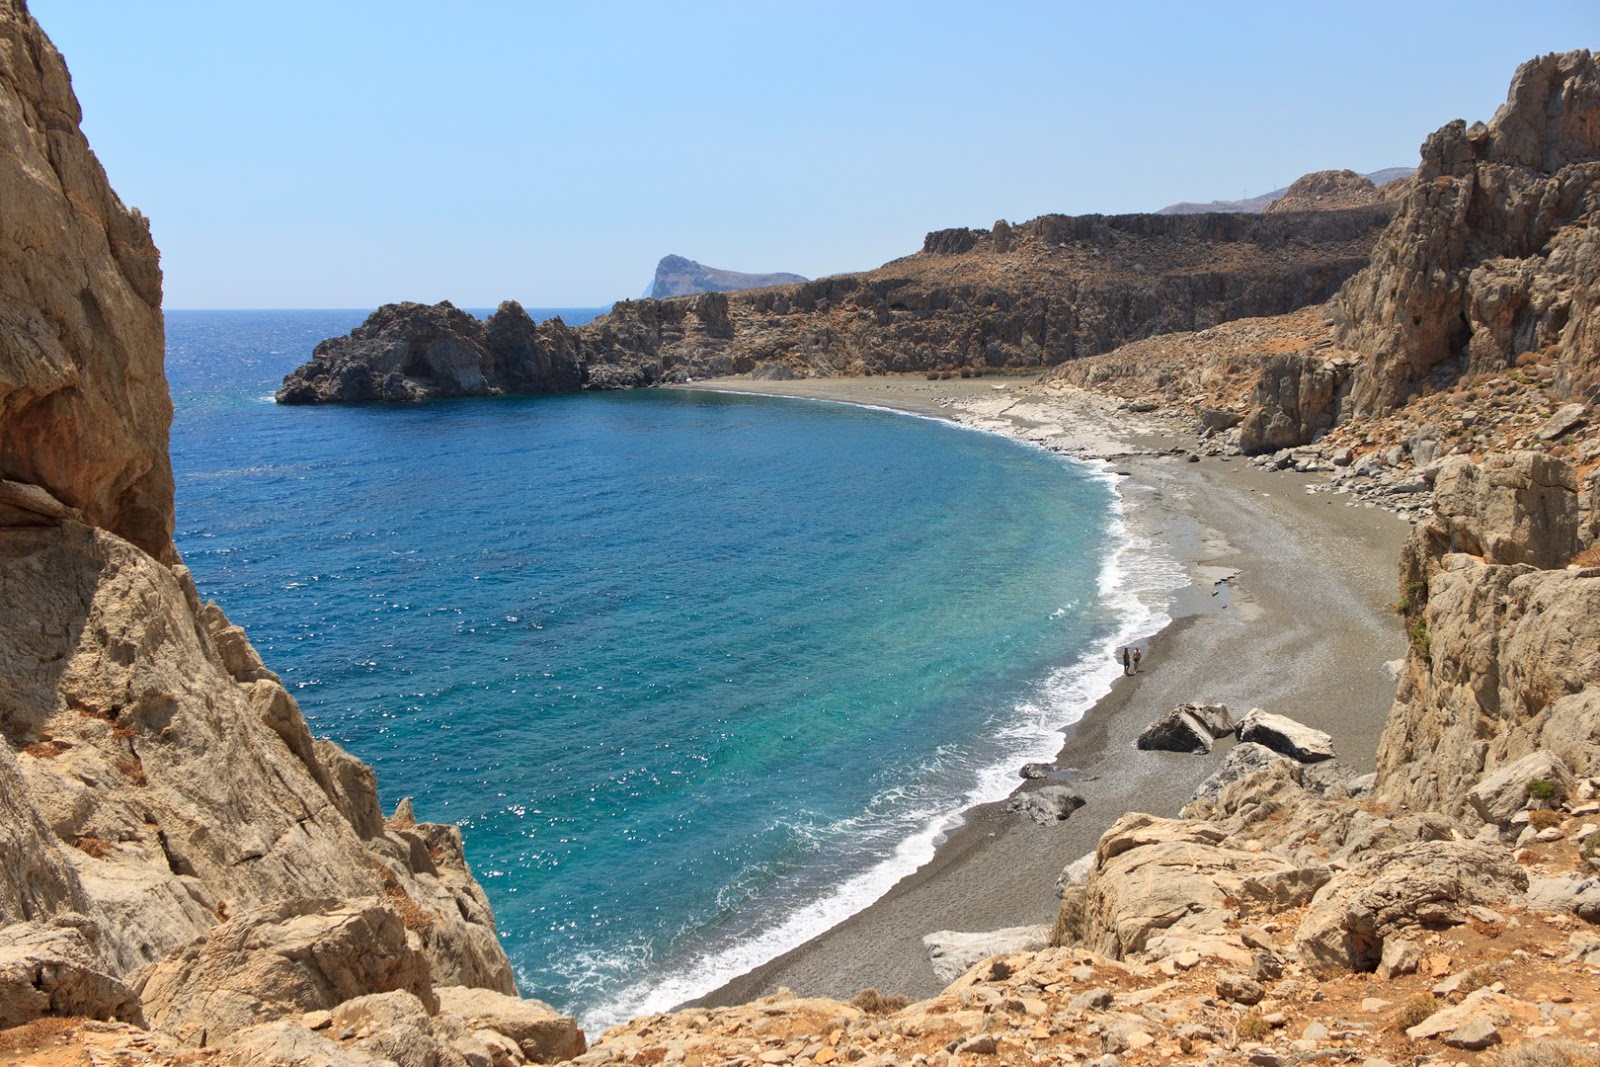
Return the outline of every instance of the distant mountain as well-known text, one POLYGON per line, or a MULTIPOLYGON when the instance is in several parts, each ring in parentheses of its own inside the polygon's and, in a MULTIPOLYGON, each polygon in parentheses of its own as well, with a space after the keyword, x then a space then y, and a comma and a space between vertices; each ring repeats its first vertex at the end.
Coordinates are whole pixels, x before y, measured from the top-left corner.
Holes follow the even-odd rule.
POLYGON ((660 260, 653 281, 644 294, 648 298, 661 298, 707 292, 743 290, 790 283, 808 281, 804 276, 788 273, 750 274, 709 267, 677 255, 669 255, 660 260))
MULTIPOLYGON (((1156 214, 1175 215, 1210 213, 1251 214, 1260 213, 1270 204, 1288 194, 1290 187, 1285 187, 1247 199, 1232 201, 1214 201, 1206 203, 1182 202, 1162 207, 1156 214)), ((1410 175, 1415 172, 1415 167, 1390 167, 1363 175, 1376 187, 1380 188, 1388 183, 1410 175)))

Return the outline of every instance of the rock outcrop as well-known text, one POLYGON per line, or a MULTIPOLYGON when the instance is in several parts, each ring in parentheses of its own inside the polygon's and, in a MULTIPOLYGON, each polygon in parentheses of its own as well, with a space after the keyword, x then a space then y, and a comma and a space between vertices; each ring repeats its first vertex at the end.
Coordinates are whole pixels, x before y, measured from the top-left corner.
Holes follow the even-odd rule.
MULTIPOLYGON (((433 1035, 465 1024, 442 1022, 434 987, 470 985, 508 996, 516 991, 487 900, 467 869, 457 828, 383 818, 371 769, 311 732, 294 699, 216 604, 204 604, 172 546, 173 510, 157 255, 142 219, 119 203, 84 142, 64 65, 20 0, 0 0, 0 187, 9 241, 0 242, 0 330, 5 331, 0 385, 0 760, 0 1025, 51 1013, 119 1020, 165 1031, 151 1048, 246 1036, 274 1018, 284 1026, 248 1055, 270 1063, 282 1050, 316 1046, 301 1017, 362 997, 405 994, 420 1007, 407 1027, 433 1035)), ((501 318, 468 335, 522 374, 542 352, 521 309, 505 308, 501 318)), ((455 337, 398 356, 421 361, 440 382, 470 365, 455 337)), ((366 340, 378 348, 392 340, 379 330, 366 340)))
POLYGON ((801 275, 780 272, 763 274, 745 273, 709 267, 677 255, 669 255, 660 259, 652 283, 645 294, 646 298, 660 299, 709 292, 732 291, 803 282, 809 280, 801 275))
POLYGON ((1281 196, 1263 208, 1263 213, 1275 213, 1340 209, 1371 206, 1383 202, 1376 186, 1370 178, 1347 169, 1314 172, 1297 179, 1281 196))
MULTIPOLYGON (((826 376, 968 367, 1045 366, 1105 352, 1132 340, 1179 330, 1196 330, 1241 317, 1284 313, 1328 298, 1364 264, 1393 206, 1380 206, 1266 216, 1043 216, 1026 223, 930 232, 921 251, 871 271, 749 291, 618 302, 607 316, 558 335, 539 328, 540 345, 574 359, 577 377, 538 380, 553 387, 620 388, 735 373, 772 377, 826 376)), ((492 345, 476 343, 472 323, 452 320, 447 331, 421 316, 409 333, 402 305, 388 307, 349 338, 324 341, 309 362, 286 378, 280 402, 347 402, 533 391, 490 374, 492 345)))
POLYGON ((1554 386, 1566 397, 1584 396, 1600 382, 1600 292, 1593 281, 1600 273, 1600 111, 1600 65, 1589 51, 1542 56, 1518 68, 1506 102, 1488 124, 1454 121, 1426 139, 1418 172, 1368 267, 1348 283, 1334 305, 1342 324, 1338 344, 1368 357, 1351 393, 1352 408, 1359 415, 1385 411, 1404 400, 1417 382, 1442 363, 1458 366, 1460 375, 1501 371, 1520 357, 1558 344, 1566 352, 1554 386))
POLYGON ((277 396, 280 403, 301 404, 332 400, 410 402, 430 398, 576 391, 586 381, 574 335, 558 318, 536 325, 520 304, 507 300, 484 322, 444 301, 434 306, 411 303, 384 305, 346 337, 325 340, 316 347, 311 360, 287 377, 277 396))
POLYGON ((121 203, 79 128, 81 115, 63 59, 18 0, 8 0, 0 10, 0 189, 7 238, 0 242, 0 478, 39 487, 86 519, 162 559, 170 553, 173 518, 173 480, 166 450, 172 409, 166 386, 159 258, 145 216, 121 203))

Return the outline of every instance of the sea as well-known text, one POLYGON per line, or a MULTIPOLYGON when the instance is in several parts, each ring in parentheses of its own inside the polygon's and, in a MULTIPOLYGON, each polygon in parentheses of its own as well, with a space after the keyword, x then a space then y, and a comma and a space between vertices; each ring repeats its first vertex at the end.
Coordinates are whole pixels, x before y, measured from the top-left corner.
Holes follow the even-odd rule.
MULTIPOLYGON (((271 394, 321 339, 349 332, 367 311, 168 311, 166 367, 175 404, 171 454, 177 483, 177 544, 204 597, 217 600, 282 678, 312 726, 376 767, 385 811, 410 796, 419 819, 459 825, 522 990, 597 1028, 701 995, 858 912, 923 863, 969 807, 1008 795, 1024 762, 1053 760, 1063 735, 1120 672, 1112 650, 1160 628, 1179 567, 1129 533, 1109 469, 943 421, 841 404, 673 390, 435 401, 412 406, 281 407, 271 394)), ((537 309, 580 325, 598 309, 537 309)))

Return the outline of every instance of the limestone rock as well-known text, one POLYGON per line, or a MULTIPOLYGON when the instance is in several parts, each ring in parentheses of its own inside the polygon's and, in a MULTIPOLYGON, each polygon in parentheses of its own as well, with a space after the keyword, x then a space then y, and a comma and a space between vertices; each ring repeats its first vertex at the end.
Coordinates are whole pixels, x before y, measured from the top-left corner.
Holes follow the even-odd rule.
POLYGON ((587 1049, 584 1034, 572 1017, 559 1014, 543 1002, 503 995, 486 989, 448 986, 438 989, 440 1014, 458 1016, 472 1029, 492 1030, 514 1040, 527 1058, 536 1062, 553 1062, 578 1056, 587 1049))
POLYGON ((1225 973, 1218 977, 1216 985, 1217 995, 1225 1000, 1247 1005, 1255 1005, 1265 998, 1266 992, 1263 986, 1253 979, 1239 974, 1225 973))
POLYGON ((1339 417, 1352 380, 1348 366, 1309 352, 1272 355, 1263 363, 1251 392, 1250 407, 1240 427, 1239 449, 1247 454, 1256 454, 1308 444, 1318 431, 1330 429, 1339 417))
POLYGON ((1037 925, 1006 928, 985 932, 963 932, 944 930, 925 935, 922 940, 935 974, 941 982, 951 983, 977 963, 992 956, 1016 952, 1032 951, 1043 948, 1049 943, 1049 926, 1037 925))
POLYGON ((1284 716, 1266 712, 1258 708, 1250 711, 1238 724, 1239 741, 1257 743, 1302 763, 1310 763, 1335 758, 1331 736, 1284 716))
POLYGON ((166 447, 172 409, 165 382, 160 260, 144 216, 120 202, 78 126, 81 115, 64 61, 22 4, 0 6, 0 187, 7 238, 0 246, 0 478, 40 487, 91 522, 170 562, 173 523, 173 480, 166 447))
POLYGON ((1577 482, 1570 464, 1534 451, 1489 456, 1479 465, 1464 457, 1453 457, 1442 463, 1435 480, 1435 525, 1443 527, 1444 551, 1470 553, 1496 564, 1526 564, 1545 569, 1563 566, 1579 548, 1577 482))
POLYGON ((1525 904, 1529 910, 1551 912, 1571 911, 1587 922, 1600 924, 1600 876, 1582 879, 1563 877, 1559 878, 1535 878, 1530 880, 1525 904))
POLYGON ((401 916, 374 900, 346 905, 324 899, 273 904, 242 913, 157 963, 145 973, 140 992, 150 1025, 196 1045, 257 1024, 334 1006, 365 994, 402 990, 416 995, 431 1011, 438 1007, 424 955, 409 943, 401 916))
POLYGON ((1339 874, 1317 892, 1296 934, 1295 945, 1302 962, 1309 967, 1336 966, 1355 971, 1372 971, 1380 964, 1386 939, 1422 929, 1466 922, 1468 905, 1491 905, 1527 888, 1527 877, 1504 849, 1475 842, 1440 841, 1412 844, 1378 853, 1339 874))
POLYGON ((1181 705, 1168 712, 1149 726, 1137 738, 1136 747, 1142 750, 1156 750, 1208 754, 1212 749, 1212 734, 1205 724, 1187 710, 1185 706, 1181 705))
POLYGON ((1529 754, 1488 774, 1468 792, 1467 799, 1475 812, 1485 823, 1508 824, 1515 813, 1530 805, 1530 783, 1547 782, 1553 790, 1552 799, 1558 802, 1570 794, 1575 786, 1575 780, 1570 770, 1558 756, 1543 749, 1529 754))
POLYGON ((118 978, 112 976, 97 950, 101 931, 90 919, 68 913, 57 915, 50 924, 20 923, 0 928, 0 1028, 15 1026, 45 1014, 119 1020, 143 1025, 138 996, 118 978))
POLYGON ((1247 776, 1268 765, 1281 762, 1298 763, 1262 744, 1251 742, 1243 742, 1230 749, 1221 766, 1197 788, 1193 800, 1205 803, 1216 803, 1224 787, 1247 776))
POLYGON ((1027 790, 1012 798, 1007 805, 1007 810, 1023 814, 1040 825, 1047 826, 1066 819, 1076 810, 1084 805, 1085 800, 1076 790, 1064 785, 1053 785, 1034 790, 1027 790))
POLYGON ((1600 259, 1600 242, 1588 224, 1600 174, 1600 64, 1589 51, 1540 56, 1517 69, 1506 102, 1487 125, 1454 121, 1426 139, 1420 166, 1370 264, 1342 288, 1335 309, 1341 347, 1373 354, 1352 389, 1350 406, 1357 415, 1387 411, 1408 396, 1413 384, 1447 359, 1464 359, 1466 373, 1494 373, 1507 367, 1520 354, 1560 344, 1569 353, 1556 384, 1557 394, 1575 397, 1594 385, 1600 366, 1600 328, 1595 327, 1596 295, 1588 283, 1600 259))
POLYGON ((351 1048, 346 1048, 324 1036, 287 1020, 252 1026, 229 1035, 218 1046, 230 1067, 383 1067, 394 1062, 351 1048))
MULTIPOLYGON (((1286 892, 1293 879, 1277 880, 1297 868, 1294 864, 1270 853, 1246 851, 1226 844, 1226 832, 1212 824, 1131 813, 1120 818, 1099 840, 1095 866, 1085 882, 1064 903, 1063 915, 1076 914, 1074 933, 1085 946, 1117 959, 1135 956, 1156 960, 1191 949, 1248 965, 1252 956, 1229 923, 1242 903, 1269 905, 1286 892)), ((1293 906, 1293 896, 1275 901, 1282 906, 1293 906)))
POLYGON ((1422 957, 1421 947, 1417 943, 1398 937, 1388 937, 1383 944, 1379 964, 1376 972, 1379 978, 1387 980, 1415 973, 1420 965, 1422 957))

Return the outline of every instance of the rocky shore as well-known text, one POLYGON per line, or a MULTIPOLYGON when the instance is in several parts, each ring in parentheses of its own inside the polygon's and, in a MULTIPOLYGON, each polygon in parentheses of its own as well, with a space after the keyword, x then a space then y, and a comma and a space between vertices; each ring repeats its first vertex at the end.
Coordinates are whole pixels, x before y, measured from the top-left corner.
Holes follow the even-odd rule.
MULTIPOLYGON (((121 205, 86 145, 64 63, 19 0, 0 0, 0 197, 14 241, 0 242, 0 592, 0 1061, 36 1063, 513 1066, 526 1062, 713 1065, 1068 1064, 1410 1062, 1595 1063, 1600 1045, 1600 558, 1589 391, 1600 363, 1593 262, 1600 183, 1600 64, 1586 51, 1526 63, 1492 123, 1441 129, 1381 239, 1375 217, 1343 214, 1062 219, 933 234, 917 263, 795 288, 626 306, 584 338, 585 352, 634 353, 615 380, 660 381, 692 368, 828 371, 1077 360, 1042 383, 922 381, 928 403, 975 424, 1128 465, 1132 518, 1171 532, 1200 583, 1148 663, 1074 730, 1063 756, 1087 805, 1055 821, 984 810, 883 907, 954 982, 828 999, 777 991, 742 1004, 643 1017, 588 1040, 571 1019, 518 997, 457 829, 378 810, 372 770, 309 730, 292 697, 216 605, 203 603, 174 548, 157 254, 144 219, 121 205), (1038 301, 1039 275, 1011 290, 982 274, 1017 252, 1063 266, 1038 301), (1307 262, 1280 254, 1308 224, 1365 251, 1307 262), (1209 754, 1137 746, 1164 716, 1221 748, 1209 754), (1330 304, 1290 321, 1231 322, 1322 300, 1359 268, 1330 304), (1095 422, 1087 388, 1122 397, 1116 420, 1095 422), (1052 921, 991 936, 1008 908, 1033 919, 1052 921), (1377 531, 1408 535, 1395 573, 1377 531), (1106 314, 1114 292, 1146 310, 1132 319, 1106 314), (1130 367, 1128 341, 1152 345, 1153 362, 1130 367), (1392 645, 1405 650, 1388 677, 1376 665, 1392 645)), ((489 356, 520 373, 589 374, 513 306, 481 325, 437 308, 403 312, 449 328, 419 348, 381 321, 350 343, 396 366, 360 388, 404 390, 410 366, 465 383, 489 356)), ((854 958, 869 970, 908 946, 848 925, 779 967, 854 958)), ((866 970, 834 970, 826 979, 845 993, 866 970)))

